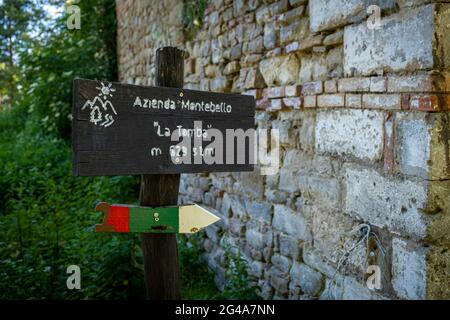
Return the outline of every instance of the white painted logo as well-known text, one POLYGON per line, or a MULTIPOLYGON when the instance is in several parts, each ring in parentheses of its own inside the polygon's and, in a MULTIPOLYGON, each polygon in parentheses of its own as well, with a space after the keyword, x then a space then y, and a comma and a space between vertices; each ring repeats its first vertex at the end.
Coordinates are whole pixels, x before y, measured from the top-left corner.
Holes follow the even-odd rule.
POLYGON ((113 88, 111 83, 105 85, 102 81, 101 83, 102 86, 97 88, 100 92, 92 101, 90 100, 87 101, 82 108, 83 111, 86 107, 90 107, 90 117, 89 121, 95 125, 103 127, 108 127, 114 123, 114 119, 113 115, 118 115, 113 105, 108 99, 113 96, 112 94, 116 90, 113 88))
POLYGON ((81 274, 80 267, 77 265, 71 265, 67 267, 66 273, 71 275, 67 278, 66 284, 68 289, 70 290, 77 289, 77 290, 81 289, 81 274))

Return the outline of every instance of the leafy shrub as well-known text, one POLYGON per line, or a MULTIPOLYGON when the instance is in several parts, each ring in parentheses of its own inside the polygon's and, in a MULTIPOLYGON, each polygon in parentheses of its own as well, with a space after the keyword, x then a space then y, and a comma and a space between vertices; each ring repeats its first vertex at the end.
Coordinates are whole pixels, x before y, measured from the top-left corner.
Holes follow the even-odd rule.
POLYGON ((243 300, 253 300, 260 299, 257 293, 256 279, 248 273, 248 264, 241 254, 239 250, 235 251, 224 237, 223 245, 225 250, 225 259, 224 264, 226 281, 222 292, 218 291, 214 284, 214 274, 209 268, 201 255, 202 250, 199 245, 199 239, 204 235, 201 233, 189 236, 179 236, 179 242, 180 260, 182 275, 182 285, 183 289, 182 296, 194 299, 206 299, 243 300))
MULTIPOLYGON (((115 41, 116 37, 115 0, 91 0, 77 3, 81 10, 81 30, 67 30, 64 16, 43 33, 41 41, 31 42, 20 57, 19 65, 21 70, 19 97, 12 109, 0 111, 0 299, 140 299, 144 297, 143 264, 139 235, 95 233, 93 228, 96 223, 100 223, 102 214, 93 212, 94 205, 100 201, 128 203, 136 203, 138 193, 138 177, 73 177, 71 170, 71 147, 70 143, 72 82, 75 77, 114 81, 117 77, 115 41), (81 272, 81 290, 68 290, 66 286, 66 268, 70 265, 79 265, 81 272)), ((218 294, 213 282, 214 275, 208 270, 206 264, 199 262, 200 254, 197 247, 187 245, 181 240, 180 253, 184 298, 215 298, 218 294)))
POLYGON ((261 298, 256 294, 258 289, 256 283, 256 279, 249 274, 248 271, 249 267, 247 262, 242 255, 239 249, 233 250, 232 246, 226 240, 222 243, 225 249, 226 281, 224 289, 221 298, 235 300, 257 300, 261 298))
POLYGON ((204 20, 204 12, 208 4, 209 0, 184 0, 184 17, 183 15, 184 22, 184 35, 186 40, 191 40, 197 33, 202 27, 204 23, 203 18, 204 20))
POLYGON ((101 221, 101 213, 93 213, 93 207, 99 200, 133 202, 137 191, 136 177, 119 178, 76 178, 71 175, 71 154, 69 145, 62 140, 37 133, 32 134, 33 130, 28 128, 17 134, 15 140, 1 141, 0 146, 1 163, 0 170, 0 202, 2 206, 0 213, 0 276, 0 298, 6 299, 47 298, 127 298, 136 292, 142 292, 142 269, 139 265, 139 251, 136 247, 136 237, 93 233, 93 226, 101 221), (66 267, 72 264, 80 265, 82 275, 82 291, 71 291, 66 288, 66 267))
POLYGON ((117 75, 115 47, 115 0, 80 1, 82 30, 68 30, 65 26, 65 17, 61 17, 49 30, 42 30, 47 35, 27 44, 29 50, 23 50, 19 63, 22 75, 20 79, 20 97, 11 110, 0 111, 0 280, 0 299, 40 299, 44 298, 67 299, 91 298, 106 299, 143 297, 143 283, 142 258, 137 235, 95 234, 92 227, 101 220, 101 213, 93 213, 93 207, 99 201, 134 203, 139 190, 137 177, 91 178, 73 177, 71 171, 70 121, 72 80, 76 76, 97 79, 115 80, 117 75), (69 291, 66 286, 66 268, 71 264, 80 265, 82 290, 69 291))
POLYGON ((178 238, 178 243, 180 262, 182 289, 181 296, 184 298, 208 300, 219 298, 219 293, 214 283, 214 275, 205 262, 202 261, 201 256, 201 250, 198 244, 198 238, 202 234, 190 235, 192 236, 180 235, 178 238))
POLYGON ((35 41, 29 44, 30 50, 21 55, 20 62, 22 76, 19 105, 28 111, 28 115, 34 119, 39 127, 46 132, 68 140, 70 136, 72 91, 72 82, 75 77, 113 81, 117 80, 115 0, 90 0, 77 3, 80 8, 81 16, 81 29, 69 30, 66 25, 67 16, 60 17, 47 31, 49 35, 40 41, 35 41))

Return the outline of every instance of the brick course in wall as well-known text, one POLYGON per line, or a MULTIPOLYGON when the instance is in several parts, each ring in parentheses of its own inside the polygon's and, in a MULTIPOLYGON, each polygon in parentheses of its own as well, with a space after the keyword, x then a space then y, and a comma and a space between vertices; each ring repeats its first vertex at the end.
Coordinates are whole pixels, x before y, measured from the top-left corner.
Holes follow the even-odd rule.
POLYGON ((450 142, 449 123, 450 97, 449 46, 450 4, 433 1, 279 0, 211 0, 205 13, 203 29, 190 42, 182 39, 182 0, 144 1, 117 0, 119 70, 121 79, 130 83, 153 84, 153 51, 160 45, 174 45, 186 49, 185 88, 247 94, 256 98, 256 123, 258 128, 275 128, 280 130, 280 167, 276 175, 263 176, 258 173, 219 173, 182 176, 180 202, 198 202, 210 208, 224 220, 200 234, 205 260, 216 275, 217 286, 223 287, 225 279, 221 241, 226 240, 242 252, 260 288, 260 296, 269 299, 401 299, 450 298, 449 272, 450 262, 448 229, 450 225, 450 142), (347 266, 333 278, 339 258, 348 247, 348 232, 361 223, 369 223, 377 233, 385 250, 384 256, 374 247, 372 257, 363 246, 353 254, 347 266), (367 265, 377 259, 385 278, 381 290, 369 290, 365 283, 367 265), (379 5, 382 13, 379 28, 369 28, 367 6, 379 5))

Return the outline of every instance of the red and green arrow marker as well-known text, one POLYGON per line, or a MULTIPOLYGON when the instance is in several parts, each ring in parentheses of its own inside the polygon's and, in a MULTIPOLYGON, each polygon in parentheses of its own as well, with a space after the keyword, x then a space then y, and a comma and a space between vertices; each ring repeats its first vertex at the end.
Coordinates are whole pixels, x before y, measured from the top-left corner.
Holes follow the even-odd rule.
POLYGON ((128 233, 132 232, 151 233, 194 233, 221 219, 210 212, 195 204, 179 206, 161 207, 154 208, 152 207, 144 207, 115 204, 111 205, 105 202, 100 202, 95 209, 97 211, 102 211, 104 215, 102 224, 96 225, 95 232, 109 232, 128 233))

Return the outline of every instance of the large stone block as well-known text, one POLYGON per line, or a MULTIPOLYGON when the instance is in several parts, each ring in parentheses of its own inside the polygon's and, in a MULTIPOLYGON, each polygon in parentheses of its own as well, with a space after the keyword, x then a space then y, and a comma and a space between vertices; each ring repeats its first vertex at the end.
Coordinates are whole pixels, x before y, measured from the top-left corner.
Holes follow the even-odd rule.
POLYGON ((449 119, 448 114, 434 114, 416 113, 412 114, 406 113, 402 113, 397 116, 396 121, 396 148, 397 162, 400 170, 403 174, 418 176, 426 179, 439 180, 450 179, 450 163, 449 156, 450 152, 449 119))
POLYGON ((223 73, 226 75, 234 74, 239 72, 240 68, 240 66, 239 62, 235 61, 231 61, 233 62, 229 62, 225 67, 223 73))
POLYGON ((285 44, 289 42, 300 40, 306 37, 308 33, 308 19, 304 18, 306 19, 300 19, 292 23, 287 26, 280 29, 280 40, 281 44, 285 44))
POLYGON ((317 106, 320 107, 344 107, 345 103, 345 95, 341 93, 339 94, 327 94, 319 95, 317 98, 317 106))
POLYGON ((448 248, 433 246, 430 250, 427 255, 427 299, 433 299, 450 300, 450 287, 448 284, 450 277, 450 252, 448 248))
POLYGON ((427 222, 426 216, 421 212, 427 206, 427 189, 425 182, 421 182, 406 180, 392 180, 382 176, 376 171, 372 169, 362 169, 347 167, 345 170, 345 182, 346 186, 345 205, 346 211, 359 217, 375 226, 388 228, 395 231, 422 238, 426 236, 427 222))
POLYGON ((263 32, 263 27, 255 23, 250 23, 244 25, 245 30, 243 35, 243 39, 242 40, 246 41, 250 41, 254 40, 260 36, 263 32))
POLYGON ((267 86, 276 86, 294 84, 297 80, 300 64, 297 58, 294 54, 289 55, 273 57, 260 61, 260 70, 263 77, 267 86))
POLYGON ((450 66, 450 36, 449 38, 450 27, 449 23, 450 19, 450 4, 441 4, 436 6, 437 10, 436 19, 436 41, 435 45, 436 53, 436 58, 442 66, 448 69, 450 66))
POLYGON ((258 170, 255 170, 251 172, 243 172, 237 174, 237 178, 241 184, 242 190, 245 194, 258 199, 262 198, 264 192, 263 177, 258 170))
POLYGON ((278 18, 280 22, 287 24, 297 20, 303 15, 305 8, 304 6, 299 6, 284 13, 279 16, 278 18))
POLYGON ((279 142, 281 146, 289 146, 289 148, 298 148, 305 151, 310 150, 314 145, 314 114, 292 111, 284 111, 278 113, 278 119, 272 121, 272 128, 279 130, 279 142))
POLYGON ((322 288, 323 278, 322 274, 314 270, 308 266, 302 263, 295 263, 292 267, 290 273, 292 283, 293 282, 298 282, 301 288, 304 293, 310 296, 314 296, 318 294, 322 288))
POLYGON ((395 7, 395 0, 334 0, 332 3, 332 8, 329 8, 331 4, 329 0, 313 0, 309 2, 310 20, 310 29, 315 32, 330 29, 350 23, 361 19, 368 15, 367 12, 368 5, 377 5, 383 9, 395 7))
POLYGON ((289 273, 289 271, 292 265, 292 261, 291 259, 279 254, 274 254, 271 259, 272 264, 279 270, 284 273, 289 273))
POLYGON ((335 78, 342 77, 343 75, 343 46, 339 46, 334 48, 329 51, 326 58, 328 73, 328 77, 331 78, 335 78))
POLYGON ((313 248, 311 244, 305 244, 303 248, 303 253, 302 257, 304 262, 311 267, 319 271, 323 274, 330 278, 332 278, 335 273, 336 269, 332 265, 330 261, 325 258, 320 254, 319 250, 313 248))
POLYGON ((328 178, 321 178, 307 174, 305 175, 297 175, 297 180, 292 180, 293 183, 298 181, 298 185, 302 195, 306 199, 310 200, 314 205, 319 208, 330 209, 336 209, 340 207, 340 196, 341 188, 339 183, 336 179, 328 178))
POLYGON ((397 94, 364 94, 362 98, 362 104, 363 108, 372 109, 400 110, 401 108, 401 95, 397 94))
POLYGON ((281 191, 277 190, 266 190, 266 191, 265 195, 268 201, 275 204, 275 203, 280 204, 285 203, 288 197, 288 193, 286 192, 281 191))
POLYGON ((276 47, 278 43, 278 35, 279 33, 277 28, 276 27, 275 23, 266 23, 264 27, 264 34, 263 43, 265 48, 268 49, 272 49, 276 47))
POLYGON ((282 295, 286 295, 288 292, 288 288, 289 278, 287 274, 280 271, 276 268, 272 267, 272 268, 267 271, 269 272, 267 272, 270 285, 276 290, 278 294, 282 295))
POLYGON ((279 237, 279 249, 281 254, 292 258, 296 261, 299 256, 300 252, 300 241, 292 237, 282 234, 279 237))
POLYGON ((317 113, 316 128, 316 138, 315 142, 316 148, 320 153, 328 153, 340 155, 350 155, 362 159, 373 160, 377 160, 381 158, 383 147, 383 114, 377 111, 365 110, 336 110, 334 111, 326 111, 317 113))
POLYGON ((263 6, 256 10, 255 15, 256 22, 259 24, 261 24, 265 22, 268 22, 270 18, 270 12, 268 7, 267 6, 263 6))
POLYGON ((349 276, 338 275, 333 282, 329 279, 326 280, 325 290, 322 293, 320 297, 321 300, 382 300, 386 298, 377 294, 376 291, 369 290, 366 284, 361 281, 349 276))
POLYGON ((230 92, 232 84, 232 81, 228 79, 225 77, 218 77, 211 80, 210 87, 211 91, 218 92, 230 92))
POLYGON ((312 81, 323 80, 327 79, 328 75, 328 71, 326 57, 322 55, 315 54, 307 57, 303 57, 301 61, 301 66, 299 74, 299 79, 301 83, 306 83, 312 81))
POLYGON ((442 181, 434 181, 430 182, 430 186, 428 194, 429 196, 429 201, 427 211, 434 218, 428 229, 428 238, 433 240, 434 244, 449 248, 450 248, 450 196, 449 198, 450 190, 450 180, 444 180, 442 181))
POLYGON ((364 282, 357 281, 354 277, 345 277, 343 281, 343 287, 342 300, 380 300, 385 299, 381 296, 377 295, 375 291, 370 290, 364 282))
POLYGON ((263 88, 265 85, 264 80, 258 68, 250 68, 248 72, 245 80, 244 87, 246 89, 263 88))
POLYGON ((229 225, 229 231, 235 236, 239 236, 237 237, 243 236, 243 235, 245 232, 245 225, 241 220, 237 219, 230 219, 228 223, 229 225))
POLYGON ((275 206, 273 222, 272 224, 274 228, 294 237, 294 238, 304 240, 309 240, 311 237, 310 230, 307 224, 306 220, 301 214, 294 211, 290 208, 286 206, 277 204, 275 206))
POLYGON ((406 299, 426 299, 426 249, 414 246, 410 246, 403 240, 395 238, 392 243, 392 263, 393 277, 392 281, 393 287, 399 297, 406 299))
POLYGON ((263 249, 264 245, 263 239, 263 235, 259 232, 252 229, 250 229, 246 231, 245 237, 248 244, 252 247, 256 249, 263 249))
POLYGON ((252 201, 246 201, 245 203, 246 209, 251 219, 254 219, 259 220, 268 224, 272 223, 271 222, 272 216, 272 205, 266 202, 252 201))
POLYGON ((243 48, 243 53, 248 55, 253 53, 256 54, 261 53, 263 50, 264 45, 263 44, 263 37, 262 35, 255 38, 247 43, 244 43, 243 48))
POLYGON ((296 170, 294 170, 282 168, 280 171, 279 189, 285 191, 286 191, 292 194, 298 193, 299 189, 299 172, 296 170))
POLYGON ((365 75, 372 74, 380 70, 389 71, 410 71, 433 68, 435 65, 433 41, 435 32, 435 5, 429 5, 416 8, 406 9, 397 14, 381 19, 381 27, 369 29, 367 23, 363 23, 346 27, 344 34, 344 74, 349 75, 365 75))
POLYGON ((227 193, 225 193, 222 200, 220 212, 227 217, 231 217, 233 216, 238 219, 240 219, 246 216, 246 211, 244 201, 238 197, 234 195, 230 195, 227 193))
POLYGON ((397 92, 428 92, 439 91, 444 90, 442 86, 437 78, 428 73, 420 73, 413 75, 394 75, 388 77, 387 86, 387 91, 396 93, 397 92))
POLYGON ((296 149, 289 149, 291 150, 287 150, 285 156, 284 154, 283 167, 285 167, 306 169, 311 166, 312 166, 312 160, 314 158, 310 155, 305 153, 300 150, 296 149))
POLYGON ((233 1, 233 13, 235 17, 237 17, 244 14, 246 11, 246 6, 245 8, 246 2, 247 1, 241 0, 237 0, 233 1))
POLYGON ((263 276, 264 270, 264 264, 261 262, 257 261, 253 261, 250 265, 249 267, 249 271, 252 276, 259 278, 263 276))
MULTIPOLYGON (((313 238, 314 248, 329 260, 335 263, 337 263, 346 250, 348 250, 352 243, 349 238, 348 233, 358 224, 355 220, 348 216, 337 212, 319 210, 315 212, 313 219, 313 238)), ((365 261, 365 255, 366 251, 364 247, 360 246, 352 252, 349 258, 350 263, 361 271, 364 269, 365 261)))

